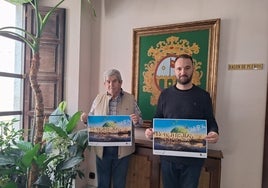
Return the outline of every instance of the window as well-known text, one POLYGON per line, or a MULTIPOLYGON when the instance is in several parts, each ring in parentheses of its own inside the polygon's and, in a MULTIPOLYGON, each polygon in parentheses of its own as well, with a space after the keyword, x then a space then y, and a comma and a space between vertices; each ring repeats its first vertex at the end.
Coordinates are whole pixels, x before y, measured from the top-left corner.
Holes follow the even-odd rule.
MULTIPOLYGON (((23 51, 24 45, 20 42, 0 36, 0 59, 1 57, 0 66, 0 85, 1 89, 0 96, 0 121, 5 120, 9 120, 15 118, 20 121, 15 125, 19 127, 22 118, 23 82, 23 51)), ((0 21, 0 28, 8 26, 13 26, 22 27, 22 5, 14 5, 3 0, 0 0, 0 8, 1 6, 0 17, 2 18, 0 21)))
MULTIPOLYGON (((15 128, 24 128, 26 135, 31 131, 34 124, 34 116, 35 102, 34 97, 29 80, 29 76, 32 53, 31 49, 23 43, 15 40, 0 36, 0 85, 1 89, 0 96, 0 120, 10 120, 14 118, 19 120, 15 128)), ((46 116, 53 112, 58 105, 63 99, 64 58, 65 19, 65 9, 58 8, 50 17, 44 30, 40 42, 40 51, 41 61, 38 76, 38 81, 44 98, 45 116, 46 116)), ((15 26, 21 28, 26 28, 28 32, 35 33, 35 18, 34 9, 31 4, 19 5, 14 5, 3 0, 0 0, 0 16, 7 19, 0 19, 0 28, 8 26, 15 26)), ((43 16, 52 8, 49 7, 39 7, 40 14, 43 16)))

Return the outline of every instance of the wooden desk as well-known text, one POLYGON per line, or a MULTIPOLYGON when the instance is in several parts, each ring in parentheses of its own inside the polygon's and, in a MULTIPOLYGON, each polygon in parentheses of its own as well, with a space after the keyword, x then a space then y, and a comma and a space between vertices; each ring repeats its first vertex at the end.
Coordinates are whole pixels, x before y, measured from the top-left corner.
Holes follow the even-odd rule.
MULTIPOLYGON (((132 157, 130 163, 127 179, 127 188, 135 188, 139 187, 146 188, 162 188, 161 176, 160 167, 160 161, 159 156, 152 154, 152 141, 140 139, 136 139, 136 152, 132 157)), ((208 150, 208 157, 205 161, 204 166, 202 170, 199 182, 199 188, 220 188, 221 168, 221 160, 223 156, 221 151, 213 150, 208 150)))

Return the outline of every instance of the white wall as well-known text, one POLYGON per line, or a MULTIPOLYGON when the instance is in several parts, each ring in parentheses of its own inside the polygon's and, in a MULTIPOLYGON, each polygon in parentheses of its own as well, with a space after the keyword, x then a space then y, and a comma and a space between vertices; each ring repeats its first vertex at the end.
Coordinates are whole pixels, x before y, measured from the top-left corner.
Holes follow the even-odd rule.
MULTIPOLYGON (((65 29, 66 27, 65 36, 65 73, 64 84, 65 90, 64 92, 70 114, 72 114, 78 110, 79 90, 80 82, 79 78, 80 70, 79 71, 80 65, 80 59, 83 58, 79 56, 81 51, 80 48, 81 40, 80 42, 81 35, 80 37, 81 23, 81 1, 65 0, 61 6, 60 4, 60 8, 66 8, 66 24, 65 29)), ((49 0, 41 0, 40 5, 53 7, 60 1, 49 0)), ((83 40, 89 40, 88 38, 83 40)))
POLYGON ((216 116, 220 129, 220 140, 218 144, 209 146, 210 148, 222 150, 224 157, 222 161, 222 167, 221 188, 260 188, 262 177, 262 163, 264 130, 265 108, 267 79, 268 41, 268 1, 262 0, 250 1, 252 0, 227 0, 223 1, 217 0, 133 0, 94 0, 97 7, 102 6, 97 11, 97 17, 93 25, 100 24, 100 28, 91 34, 99 39, 96 44, 99 48, 92 48, 91 65, 96 66, 99 76, 99 91, 102 90, 102 72, 107 69, 113 67, 120 69, 124 80, 123 85, 126 91, 131 91, 132 73, 132 32, 133 28, 179 23, 217 18, 221 18, 220 44, 217 89, 216 116), (228 71, 228 64, 247 64, 250 63, 264 63, 264 70, 232 71, 228 71))
POLYGON ((83 3, 82 8, 78 0, 67 0, 63 6, 67 8, 66 47, 66 97, 70 111, 74 112, 78 109, 87 111, 93 99, 98 92, 103 90, 102 74, 104 70, 112 67, 120 69, 124 80, 123 84, 124 90, 131 91, 132 73, 132 32, 133 28, 179 23, 217 18, 221 18, 220 43, 218 73, 216 111, 216 116, 220 129, 220 142, 209 147, 213 149, 222 150, 224 157, 222 161, 222 167, 221 188, 260 188, 262 177, 262 164, 266 97, 268 48, 268 0, 227 0, 223 1, 217 0, 100 0, 93 0, 97 14, 95 19, 88 15, 88 10, 83 3), (264 63, 264 70, 228 71, 228 64, 246 64, 249 63, 264 63))

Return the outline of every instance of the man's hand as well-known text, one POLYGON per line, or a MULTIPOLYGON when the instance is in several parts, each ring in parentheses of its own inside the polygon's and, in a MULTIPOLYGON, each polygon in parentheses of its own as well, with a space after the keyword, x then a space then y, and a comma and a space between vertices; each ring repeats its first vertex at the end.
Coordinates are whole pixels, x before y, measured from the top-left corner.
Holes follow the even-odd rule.
POLYGON ((151 128, 147 128, 145 131, 145 137, 149 139, 152 139, 153 137, 153 129, 151 128))
POLYGON ((211 131, 211 133, 210 131, 206 137, 206 141, 207 139, 208 143, 216 143, 218 141, 219 137, 218 133, 217 133, 213 131, 211 131))
POLYGON ((87 117, 88 115, 87 114, 83 112, 80 117, 80 120, 86 124, 87 122, 87 117))
POLYGON ((135 124, 139 123, 140 116, 139 118, 139 116, 135 114, 131 114, 130 117, 134 125, 137 125, 135 124))

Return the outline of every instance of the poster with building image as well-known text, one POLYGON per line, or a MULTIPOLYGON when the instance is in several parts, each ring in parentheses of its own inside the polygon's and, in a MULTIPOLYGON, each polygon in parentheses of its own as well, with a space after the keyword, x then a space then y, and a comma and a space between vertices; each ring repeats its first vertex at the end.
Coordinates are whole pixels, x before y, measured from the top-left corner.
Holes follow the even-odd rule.
POLYGON ((87 120, 88 130, 88 144, 91 146, 131 146, 132 144, 132 122, 129 115, 108 115, 106 116, 88 116, 88 122, 87 120))
POLYGON ((198 119, 175 119, 153 118, 153 127, 154 131, 153 138, 153 154, 158 155, 162 155, 177 156, 186 157, 207 158, 207 142, 205 138, 207 134, 207 121, 198 119))

